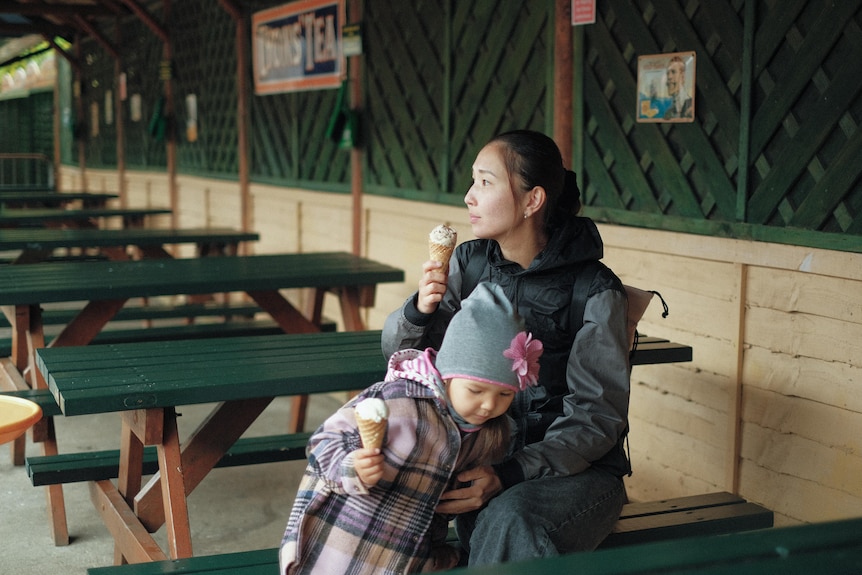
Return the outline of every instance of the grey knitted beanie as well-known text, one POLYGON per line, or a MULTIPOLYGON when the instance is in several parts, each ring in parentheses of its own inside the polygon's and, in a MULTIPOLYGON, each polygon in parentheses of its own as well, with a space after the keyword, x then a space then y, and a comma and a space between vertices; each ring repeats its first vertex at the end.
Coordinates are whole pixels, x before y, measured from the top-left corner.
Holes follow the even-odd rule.
POLYGON ((458 377, 509 387, 516 391, 525 389, 526 385, 535 385, 538 377, 538 360, 543 350, 541 342, 532 338, 524 329, 524 323, 500 287, 492 283, 480 283, 462 303, 461 310, 455 314, 448 327, 441 347, 436 357, 436 366, 443 380, 458 377))

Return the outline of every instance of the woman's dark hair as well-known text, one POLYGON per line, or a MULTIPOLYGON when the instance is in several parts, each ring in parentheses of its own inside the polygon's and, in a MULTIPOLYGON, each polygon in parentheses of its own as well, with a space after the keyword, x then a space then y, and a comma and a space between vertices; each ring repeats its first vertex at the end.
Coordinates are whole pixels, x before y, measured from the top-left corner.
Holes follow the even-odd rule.
POLYGON ((549 235, 572 217, 577 216, 581 209, 581 205, 575 173, 564 168, 559 148, 553 140, 543 133, 527 130, 514 130, 496 136, 489 143, 499 144, 502 148, 503 159, 509 174, 513 190, 528 191, 538 185, 545 189, 547 197, 547 204, 544 217, 545 230, 549 235))

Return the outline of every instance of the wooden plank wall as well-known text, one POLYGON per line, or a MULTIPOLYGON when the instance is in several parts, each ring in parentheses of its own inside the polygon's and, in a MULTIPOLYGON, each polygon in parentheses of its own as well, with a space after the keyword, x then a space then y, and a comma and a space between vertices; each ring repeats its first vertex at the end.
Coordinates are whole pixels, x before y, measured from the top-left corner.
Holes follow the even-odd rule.
MULTIPOLYGON (((862 254, 699 236, 630 227, 602 225, 607 262, 626 283, 661 292, 671 308, 668 318, 661 319, 661 305, 652 303, 641 324, 642 331, 693 345, 693 363, 638 367, 633 370, 630 442, 635 474, 626 480, 632 500, 647 500, 729 489, 776 511, 776 526, 862 516, 862 352, 862 254)), ((426 233, 439 222, 449 222, 459 230, 461 241, 471 238, 464 209, 368 195, 363 198, 363 252, 370 257, 406 269, 405 283, 379 286, 376 307, 366 314, 369 327, 380 328, 388 312, 400 305, 416 288, 421 263, 427 258, 426 233)), ((253 249, 258 253, 283 251, 350 250, 350 196, 253 185, 253 229, 263 236, 253 249)), ((181 226, 240 226, 236 184, 180 176, 181 226)), ((129 173, 129 205, 167 205, 165 174, 129 173)), ((116 190, 116 173, 88 171, 91 190, 116 190)), ((62 189, 76 189, 80 182, 78 173, 66 169, 62 189)))

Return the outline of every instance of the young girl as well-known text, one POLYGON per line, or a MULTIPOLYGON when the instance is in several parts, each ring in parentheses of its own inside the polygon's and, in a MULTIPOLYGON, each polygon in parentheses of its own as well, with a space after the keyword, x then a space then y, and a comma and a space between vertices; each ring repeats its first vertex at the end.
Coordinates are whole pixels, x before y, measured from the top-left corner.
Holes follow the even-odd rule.
POLYGON ((347 575, 405 573, 446 569, 456 565, 459 555, 445 544, 448 518, 434 512, 441 496, 460 471, 501 461, 509 444, 509 424, 505 415, 516 393, 537 382, 542 344, 523 331, 523 322, 499 287, 492 284, 480 284, 464 302, 462 310, 451 323, 439 351, 402 350, 391 357, 385 380, 372 385, 326 420, 311 438, 307 451, 308 463, 286 529, 280 552, 280 566, 282 575, 314 573, 347 575), (383 449, 362 448, 353 407, 366 398, 381 398, 388 408, 388 429, 383 449))

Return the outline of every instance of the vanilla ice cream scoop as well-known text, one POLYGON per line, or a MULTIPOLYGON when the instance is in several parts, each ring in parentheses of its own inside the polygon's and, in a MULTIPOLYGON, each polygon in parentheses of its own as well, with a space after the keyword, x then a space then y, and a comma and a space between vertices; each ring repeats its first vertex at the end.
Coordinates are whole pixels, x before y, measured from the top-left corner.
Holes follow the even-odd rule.
POLYGON ((367 398, 357 403, 354 409, 357 416, 362 419, 377 422, 388 418, 389 411, 385 402, 378 398, 367 398))
POLYGON ((452 228, 444 224, 441 224, 432 229, 429 235, 429 243, 438 244, 442 246, 454 248, 457 240, 457 232, 452 228))
POLYGON ((448 273, 448 269, 449 261, 454 251, 457 240, 457 231, 443 223, 435 227, 429 234, 429 256, 431 260, 443 263, 443 269, 444 273, 448 273))

